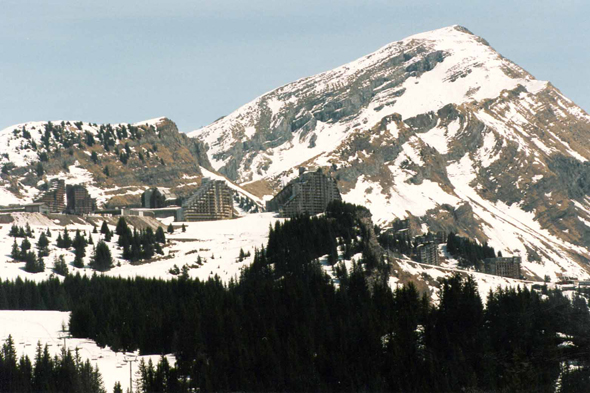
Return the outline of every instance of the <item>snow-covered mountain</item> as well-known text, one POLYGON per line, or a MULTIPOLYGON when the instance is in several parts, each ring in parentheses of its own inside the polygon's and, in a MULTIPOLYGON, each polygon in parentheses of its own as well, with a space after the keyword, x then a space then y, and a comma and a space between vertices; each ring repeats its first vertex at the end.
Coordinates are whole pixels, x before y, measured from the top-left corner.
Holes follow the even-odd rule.
POLYGON ((276 192, 280 185, 297 174, 297 166, 326 168, 337 178, 345 200, 369 206, 376 221, 384 225, 399 218, 410 218, 414 226, 423 230, 453 230, 488 243, 506 255, 520 254, 523 258, 525 270, 530 277, 561 274, 588 277, 590 234, 590 141, 590 116, 548 82, 539 81, 520 67, 499 54, 483 39, 458 25, 413 36, 390 44, 369 55, 330 71, 296 81, 265 94, 210 125, 188 134, 207 145, 211 166, 259 196, 276 192))
POLYGON ((100 205, 108 203, 119 206, 139 203, 139 196, 145 188, 153 186, 168 187, 180 193, 194 189, 202 176, 201 167, 211 168, 201 143, 188 138, 178 130, 173 122, 164 117, 132 124, 106 124, 102 125, 73 121, 31 122, 12 126, 0 131, 0 206, 31 202, 42 190, 49 180, 57 178, 65 179, 67 184, 85 184, 93 197, 97 198, 100 205))

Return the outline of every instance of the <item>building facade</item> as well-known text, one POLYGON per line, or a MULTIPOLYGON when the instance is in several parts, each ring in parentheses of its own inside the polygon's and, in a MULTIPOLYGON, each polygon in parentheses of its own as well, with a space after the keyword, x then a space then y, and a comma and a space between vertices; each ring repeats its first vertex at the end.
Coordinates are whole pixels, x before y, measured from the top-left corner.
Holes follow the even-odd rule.
POLYGON ((143 208, 162 208, 178 204, 178 197, 173 193, 168 190, 159 188, 150 188, 143 193, 141 199, 143 208))
POLYGON ((484 259, 484 269, 485 273, 511 278, 520 279, 521 275, 521 257, 516 256, 514 257, 508 257, 488 258, 484 259))
POLYGON ((439 266, 440 264, 439 254, 438 250, 438 246, 436 242, 430 242, 426 243, 418 245, 418 256, 421 263, 424 263, 439 266))
POLYGON ((90 214, 96 210, 96 200, 90 196, 86 188, 80 185, 68 185, 66 188, 67 203, 66 212, 69 214, 77 214, 75 215, 90 214))
POLYGON ((266 207, 267 211, 278 212, 281 217, 291 217, 305 213, 312 215, 318 214, 326 211, 327 205, 332 201, 342 199, 335 180, 318 169, 316 172, 300 172, 300 176, 289 183, 271 200, 267 202, 266 207))
POLYGON ((183 208, 184 220, 189 221, 203 221, 229 219, 233 218, 233 191, 224 180, 214 180, 207 178, 203 178, 201 185, 194 194, 185 201, 182 206, 183 208))
POLYGON ((45 204, 48 208, 50 213, 61 213, 65 211, 66 205, 66 193, 65 180, 53 179, 50 183, 48 190, 44 192, 41 196, 37 198, 34 202, 39 203, 45 204))

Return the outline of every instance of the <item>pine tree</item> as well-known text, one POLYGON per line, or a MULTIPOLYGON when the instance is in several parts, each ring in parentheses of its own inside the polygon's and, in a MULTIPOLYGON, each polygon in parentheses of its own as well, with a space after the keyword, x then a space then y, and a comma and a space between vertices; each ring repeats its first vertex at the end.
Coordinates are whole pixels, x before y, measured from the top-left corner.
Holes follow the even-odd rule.
POLYGON ((63 239, 61 233, 58 233, 58 236, 56 240, 56 244, 58 248, 64 248, 63 243, 63 239))
POLYGON ((164 244, 166 241, 165 234, 163 229, 160 225, 156 230, 155 237, 156 242, 164 244))
POLYGON ((72 246, 72 241, 69 235, 69 233, 67 227, 64 228, 64 232, 63 241, 62 240, 63 247, 61 248, 68 249, 72 246))
POLYGON ((181 229, 182 227, 182 231, 183 233, 186 232, 186 227, 184 223, 183 222, 181 229))
POLYGON ((92 258, 92 264, 91 262, 93 268, 100 271, 104 271, 109 270, 112 266, 112 258, 110 250, 108 245, 103 241, 99 241, 94 251, 92 258))
POLYGON ((46 236, 45 232, 41 232, 37 245, 38 251, 39 249, 39 254, 41 257, 50 255, 49 254, 49 248, 48 250, 49 241, 46 236))
POLYGON ((115 231, 116 234, 120 236, 122 234, 127 232, 128 226, 125 219, 122 217, 120 217, 117 224, 115 231))
POLYGON ((54 267, 53 269, 54 273, 64 276, 66 276, 69 272, 69 270, 63 255, 59 255, 61 256, 55 258, 54 261, 54 267))
POLYGON ((11 256, 14 260, 20 260, 20 250, 15 238, 14 242, 12 247, 11 256))
POLYGON ((174 230, 172 223, 171 222, 167 228, 167 232, 170 234, 171 234, 175 231, 174 230))
POLYGON ((103 223, 101 227, 100 232, 101 234, 105 234, 106 235, 109 231, 108 225, 107 225, 106 221, 103 221, 103 223))

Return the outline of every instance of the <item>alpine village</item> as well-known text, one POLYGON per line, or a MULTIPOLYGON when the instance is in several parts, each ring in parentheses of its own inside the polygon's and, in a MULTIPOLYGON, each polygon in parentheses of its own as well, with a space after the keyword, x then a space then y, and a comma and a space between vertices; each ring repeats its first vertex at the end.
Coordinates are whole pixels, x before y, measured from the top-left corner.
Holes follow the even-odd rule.
POLYGON ((334 392, 590 392, 590 208, 590 116, 548 82, 538 80, 462 26, 452 26, 396 41, 369 55, 338 68, 272 90, 212 124, 184 134, 166 117, 129 124, 100 124, 77 121, 39 121, 15 125, 0 131, 0 392, 199 392, 203 391, 334 392))

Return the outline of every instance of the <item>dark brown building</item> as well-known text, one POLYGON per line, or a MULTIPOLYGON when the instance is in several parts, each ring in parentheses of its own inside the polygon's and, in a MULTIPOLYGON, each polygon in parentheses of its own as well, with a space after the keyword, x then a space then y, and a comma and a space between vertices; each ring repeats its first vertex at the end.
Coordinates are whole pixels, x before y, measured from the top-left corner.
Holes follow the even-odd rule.
POLYGON ((66 193, 65 180, 53 179, 50 183, 48 190, 44 192, 41 196, 37 198, 34 202, 39 203, 44 203, 48 208, 50 213, 61 213, 65 211, 66 205, 66 200, 65 195, 66 193))
POLYGON ((488 258, 484 259, 484 269, 485 273, 506 277, 518 279, 521 277, 521 257, 516 256, 514 257, 508 257, 488 258))
POLYGON ((268 211, 278 212, 281 217, 291 217, 305 213, 312 215, 318 214, 326 211, 327 205, 332 201, 337 200, 341 200, 341 196, 337 187, 336 182, 332 177, 326 175, 319 169, 315 172, 302 172, 298 178, 293 180, 288 184, 271 200, 267 202, 266 207, 268 211))
POLYGON ((195 193, 184 202, 182 206, 183 208, 184 220, 189 221, 203 221, 227 219, 233 218, 233 190, 222 180, 214 180, 207 178, 203 178, 202 183, 195 193))
POLYGON ((67 201, 67 205, 66 212, 69 214, 75 214, 80 215, 85 214, 89 214, 96 210, 96 200, 90 196, 86 188, 80 185, 75 185, 71 186, 69 184, 66 188, 67 201))
POLYGON ((420 244, 418 247, 418 255, 421 263, 424 263, 438 266, 440 263, 439 256, 438 247, 437 243, 433 242, 427 242, 429 243, 420 244))
POLYGON ((159 188, 150 188, 143 193, 141 199, 143 208, 162 208, 179 204, 178 203, 178 197, 173 193, 167 190, 159 188))

